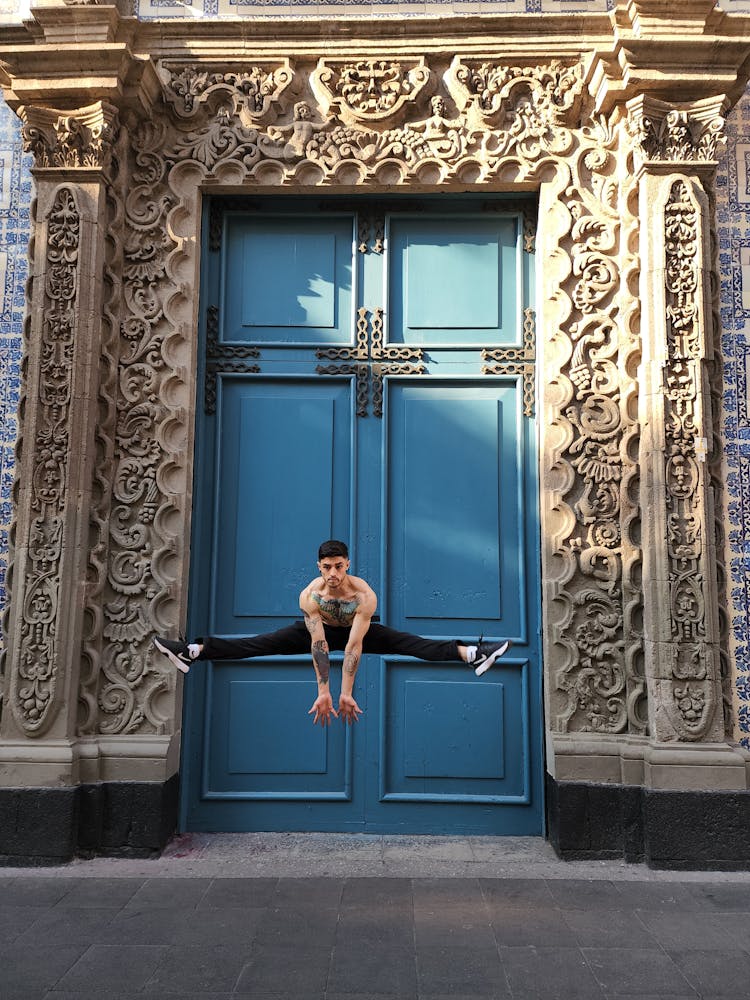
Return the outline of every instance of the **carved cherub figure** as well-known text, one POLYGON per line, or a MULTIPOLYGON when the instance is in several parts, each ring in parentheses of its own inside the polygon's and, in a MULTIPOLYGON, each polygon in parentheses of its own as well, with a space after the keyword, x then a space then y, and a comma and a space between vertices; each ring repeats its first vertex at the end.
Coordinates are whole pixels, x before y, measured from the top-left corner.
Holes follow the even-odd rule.
POLYGON ((465 143, 464 136, 465 131, 463 119, 450 119, 446 117, 446 106, 445 99, 439 95, 435 95, 431 100, 432 115, 428 118, 418 122, 410 123, 406 126, 407 130, 421 133, 425 140, 436 155, 445 156, 456 155, 462 150, 465 143))
POLYGON ((279 159, 294 160, 304 157, 309 143, 317 134, 329 130, 337 121, 330 115, 321 125, 312 120, 312 111, 307 101, 300 101, 294 104, 292 124, 268 127, 266 136, 262 137, 259 145, 266 156, 279 159))

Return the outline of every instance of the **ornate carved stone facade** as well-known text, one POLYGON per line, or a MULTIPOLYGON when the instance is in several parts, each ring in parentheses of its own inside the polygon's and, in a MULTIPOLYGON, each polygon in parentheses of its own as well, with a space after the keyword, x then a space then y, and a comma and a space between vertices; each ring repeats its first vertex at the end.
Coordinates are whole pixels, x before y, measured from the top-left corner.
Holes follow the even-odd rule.
MULTIPOLYGON (((23 446, 33 440, 33 470, 17 497, 25 571, 14 574, 8 702, 0 738, 37 738, 54 700, 56 614, 60 614, 56 518, 67 502, 56 486, 65 476, 66 370, 59 356, 84 321, 80 307, 62 288, 76 287, 72 252, 78 185, 96 173, 104 228, 94 266, 101 280, 94 427, 86 444, 92 471, 86 527, 85 594, 76 660, 79 706, 69 740, 125 737, 123 758, 138 738, 158 738, 163 763, 179 730, 180 698, 172 670, 151 656, 150 633, 180 627, 185 615, 193 430, 203 393, 195 391, 197 306, 202 196, 244 192, 535 191, 540 203, 538 309, 527 325, 530 346, 536 326, 540 379, 526 386, 526 412, 537 411, 541 443, 544 672, 551 768, 597 780, 623 780, 622 751, 639 762, 627 779, 645 781, 644 756, 662 744, 709 744, 741 783, 746 765, 724 743, 728 694, 719 489, 717 281, 712 182, 727 107, 743 86, 740 55, 721 55, 715 81, 708 77, 685 104, 676 75, 657 84, 636 60, 629 76, 618 69, 613 54, 643 41, 623 6, 612 21, 600 14, 574 35, 545 36, 542 24, 521 58, 504 40, 502 18, 490 39, 391 37, 386 26, 368 28, 370 40, 325 46, 286 34, 228 46, 220 60, 208 34, 194 31, 176 59, 176 41, 90 11, 89 18, 130 63, 121 97, 104 69, 97 101, 71 78, 59 108, 51 99, 58 90, 32 82, 24 55, 3 50, 5 85, 24 123, 24 141, 35 159, 38 186, 52 199, 46 290, 35 284, 32 309, 44 318, 39 390, 27 393, 23 446)), ((689 9, 722 54, 738 34, 694 0, 689 9)), ((370 357, 377 317, 360 317, 370 357)), ((684 760, 677 783, 691 783, 684 760)), ((359 238, 378 241, 376 224, 359 238)), ((72 30, 77 9, 65 11, 72 30)))

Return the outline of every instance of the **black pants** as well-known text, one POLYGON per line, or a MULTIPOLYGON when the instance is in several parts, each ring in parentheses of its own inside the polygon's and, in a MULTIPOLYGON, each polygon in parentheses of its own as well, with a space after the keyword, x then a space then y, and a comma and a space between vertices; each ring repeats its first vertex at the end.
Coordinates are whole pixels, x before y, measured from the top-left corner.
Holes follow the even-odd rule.
MULTIPOLYGON (((203 643, 203 650, 199 658, 205 660, 240 659, 277 654, 294 654, 310 652, 311 646, 310 634, 302 621, 276 631, 251 637, 228 639, 209 637, 198 641, 203 643)), ((458 640, 432 640, 408 633, 395 630, 372 622, 363 640, 363 653, 393 653, 412 656, 427 661, 459 661, 458 640)), ((325 636, 330 650, 344 650, 350 635, 350 627, 336 627, 324 624, 325 636)))

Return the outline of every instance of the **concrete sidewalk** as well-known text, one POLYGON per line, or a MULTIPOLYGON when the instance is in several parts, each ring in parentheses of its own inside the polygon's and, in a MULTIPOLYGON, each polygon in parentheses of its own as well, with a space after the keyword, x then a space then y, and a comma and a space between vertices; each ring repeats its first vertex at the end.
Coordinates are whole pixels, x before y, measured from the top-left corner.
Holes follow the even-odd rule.
POLYGON ((560 862, 545 841, 523 838, 457 838, 271 834, 191 835, 175 839, 159 860, 79 860, 63 868, 0 869, 0 1000, 125 1000, 160 997, 170 1000, 227 1000, 231 997, 284 1000, 436 1000, 494 997, 509 1000, 683 1000, 746 1000, 750 994, 750 873, 657 872, 618 862, 560 862))

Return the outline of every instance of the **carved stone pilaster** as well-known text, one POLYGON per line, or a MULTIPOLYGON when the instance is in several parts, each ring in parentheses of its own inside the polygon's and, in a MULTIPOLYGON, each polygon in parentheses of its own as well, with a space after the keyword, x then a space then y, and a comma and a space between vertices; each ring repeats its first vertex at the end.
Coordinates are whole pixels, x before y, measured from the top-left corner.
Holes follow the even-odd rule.
POLYGON ((112 286, 105 269, 107 199, 111 178, 116 169, 114 150, 119 132, 117 110, 103 101, 75 111, 26 106, 20 109, 25 147, 34 154, 37 196, 22 391, 17 499, 15 512, 12 598, 8 616, 6 707, 0 725, 0 777, 10 784, 26 769, 30 783, 66 785, 78 781, 79 765, 75 744, 81 685, 94 666, 84 651, 86 635, 97 629, 86 609, 97 554, 95 522, 107 519, 107 500, 106 469, 102 467, 100 442, 110 432, 100 404, 100 384, 107 353, 102 344, 111 321, 103 315, 103 301, 112 286), (19 763, 18 741, 34 742, 25 765, 19 763))
MULTIPOLYGON (((78 184, 68 172, 51 171, 38 179, 38 225, 35 249, 21 427, 21 458, 15 532, 14 579, 8 639, 7 709, 2 718, 2 735, 6 738, 70 740, 75 730, 88 553, 100 339, 102 282, 96 266, 103 239, 104 184, 88 175, 78 184)), ((74 779, 72 755, 61 772, 59 759, 37 775, 38 783, 67 783, 74 779)), ((5 750, 0 746, 0 770, 5 750)))
POLYGON ((643 301, 651 306, 644 318, 644 349, 641 411, 644 428, 641 453, 643 483, 642 500, 651 515, 644 523, 644 564, 646 668, 650 696, 649 715, 652 734, 658 741, 713 742, 723 740, 724 730, 718 597, 713 485, 707 460, 713 447, 713 420, 708 369, 714 347, 709 283, 711 267, 707 197, 699 180, 684 173, 667 172, 662 176, 646 173, 641 176, 641 206, 656 223, 644 242, 643 301))

